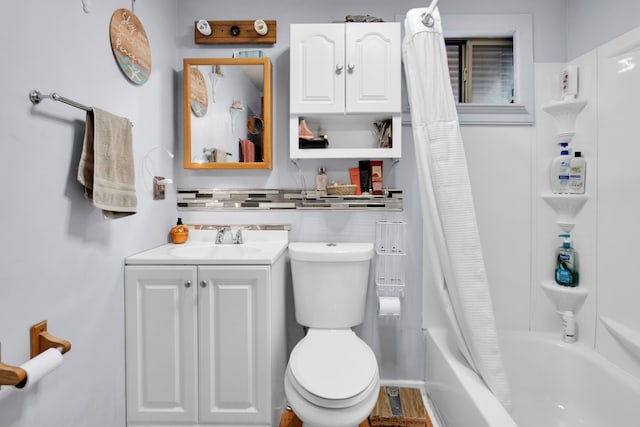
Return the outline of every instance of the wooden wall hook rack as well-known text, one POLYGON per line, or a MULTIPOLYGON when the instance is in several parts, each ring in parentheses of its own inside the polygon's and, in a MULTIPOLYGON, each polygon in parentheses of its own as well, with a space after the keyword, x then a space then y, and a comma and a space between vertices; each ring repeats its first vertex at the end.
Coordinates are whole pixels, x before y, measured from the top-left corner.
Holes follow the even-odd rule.
MULTIPOLYGON (((55 337, 47 332, 47 321, 45 320, 32 326, 30 329, 31 359, 50 348, 57 348, 63 354, 67 352, 71 349, 71 344, 69 341, 55 337)), ((18 385, 26 380, 27 373, 22 368, 5 364, 0 361, 0 386, 5 385, 18 385)))
POLYGON ((257 32, 255 26, 255 20, 226 20, 222 21, 207 21, 211 29, 211 34, 207 36, 201 33, 197 27, 197 21, 194 25, 194 43, 199 44, 250 44, 255 43, 268 44, 272 44, 276 43, 276 20, 263 20, 268 29, 266 34, 262 35, 257 32))

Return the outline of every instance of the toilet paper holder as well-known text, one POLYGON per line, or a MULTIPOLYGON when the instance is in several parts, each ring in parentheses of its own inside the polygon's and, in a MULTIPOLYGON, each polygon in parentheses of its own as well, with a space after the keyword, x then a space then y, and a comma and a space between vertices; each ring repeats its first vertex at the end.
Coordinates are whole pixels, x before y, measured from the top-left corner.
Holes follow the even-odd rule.
MULTIPOLYGON (((31 359, 50 348, 56 348, 63 354, 67 352, 71 349, 71 342, 57 337, 47 332, 47 321, 44 320, 30 327, 30 344, 31 348, 30 355, 31 359)), ((5 385, 11 385, 15 386, 23 383, 26 379, 27 374, 21 367, 4 364, 0 360, 0 386, 5 385)))

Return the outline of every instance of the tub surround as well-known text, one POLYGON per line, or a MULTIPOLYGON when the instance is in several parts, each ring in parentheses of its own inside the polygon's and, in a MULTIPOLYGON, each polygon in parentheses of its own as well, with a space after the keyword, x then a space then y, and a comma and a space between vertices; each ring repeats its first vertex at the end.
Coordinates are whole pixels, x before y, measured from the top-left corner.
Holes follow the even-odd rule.
POLYGON ((315 191, 309 191, 277 189, 178 189, 177 198, 178 211, 195 210, 204 211, 237 210, 280 210, 295 209, 318 210, 370 210, 403 211, 403 191, 398 189, 387 189, 384 195, 336 196, 321 196, 315 191))
POLYGON ((531 427, 543 425, 578 425, 587 427, 627 425, 640 417, 640 409, 637 404, 640 397, 640 381, 582 343, 567 344, 561 341, 559 333, 522 332, 500 333, 500 343, 513 398, 513 408, 508 413, 461 357, 444 329, 431 328, 426 331, 427 341, 426 392, 433 401, 446 426, 511 427, 531 427))

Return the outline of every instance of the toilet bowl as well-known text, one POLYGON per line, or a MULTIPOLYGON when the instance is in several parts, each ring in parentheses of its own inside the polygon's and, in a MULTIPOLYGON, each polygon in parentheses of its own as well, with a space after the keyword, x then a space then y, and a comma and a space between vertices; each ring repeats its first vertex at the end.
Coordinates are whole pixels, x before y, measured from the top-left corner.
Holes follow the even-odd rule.
POLYGON ((313 426, 322 427, 355 427, 369 415, 377 400, 379 391, 379 376, 377 362, 373 351, 350 329, 332 330, 310 329, 305 337, 296 345, 291 354, 285 375, 285 393, 293 410, 303 422, 305 427, 313 426))
POLYGON ((297 343, 290 355, 284 379, 285 394, 293 411, 303 422, 303 427, 355 427, 370 414, 376 403, 379 392, 379 373, 375 354, 363 340, 350 328, 363 322, 370 260, 373 254, 373 245, 358 243, 293 243, 288 246, 291 261, 296 319, 301 325, 308 327, 306 336, 297 343))

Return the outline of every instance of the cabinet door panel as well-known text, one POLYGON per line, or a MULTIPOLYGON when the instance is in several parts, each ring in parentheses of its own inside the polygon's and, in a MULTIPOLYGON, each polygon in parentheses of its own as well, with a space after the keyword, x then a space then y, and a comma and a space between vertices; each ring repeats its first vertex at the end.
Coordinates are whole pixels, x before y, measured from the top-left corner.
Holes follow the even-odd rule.
POLYGON ((309 24, 299 25, 293 24, 291 28, 290 62, 291 66, 290 80, 291 90, 290 109, 291 113, 337 113, 344 112, 344 81, 345 77, 344 50, 344 24, 309 24))
POLYGON ((199 364, 200 368, 199 397, 199 422, 232 423, 270 423, 269 392, 269 369, 265 355, 268 348, 267 305, 269 266, 244 266, 240 269, 236 267, 200 267, 199 272, 200 285, 198 299, 199 325, 199 364))
POLYGON ((401 65, 400 30, 398 25, 367 23, 354 23, 346 25, 346 90, 346 112, 384 112, 388 113, 401 112, 401 65))
POLYGON ((196 267, 127 266, 125 270, 126 351, 127 383, 127 418, 129 422, 150 421, 179 422, 196 422, 196 369, 197 365, 196 324, 196 296, 195 291, 196 267))

